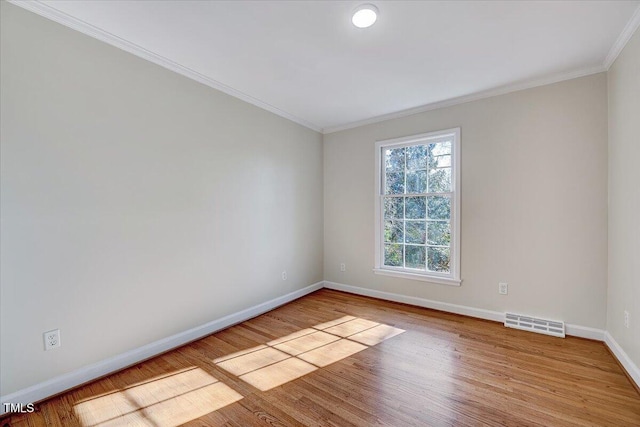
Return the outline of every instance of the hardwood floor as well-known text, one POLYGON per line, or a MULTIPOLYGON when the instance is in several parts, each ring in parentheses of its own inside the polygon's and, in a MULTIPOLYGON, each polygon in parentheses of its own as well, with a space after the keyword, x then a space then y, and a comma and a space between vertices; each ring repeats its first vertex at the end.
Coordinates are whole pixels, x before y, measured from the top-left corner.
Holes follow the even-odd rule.
POLYGON ((640 426, 640 396, 603 343, 570 337, 563 339, 504 328, 501 324, 328 290, 321 290, 268 313, 42 403, 36 413, 3 419, 1 425, 19 426, 132 425, 169 426, 185 424, 195 426, 353 426, 640 426))

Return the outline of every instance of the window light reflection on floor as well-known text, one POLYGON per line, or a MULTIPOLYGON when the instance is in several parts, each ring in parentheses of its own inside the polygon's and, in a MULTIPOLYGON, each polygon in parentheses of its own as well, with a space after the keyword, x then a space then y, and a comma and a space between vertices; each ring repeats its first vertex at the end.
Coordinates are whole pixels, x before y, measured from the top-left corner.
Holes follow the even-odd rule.
POLYGON ((295 332, 262 345, 234 353, 215 359, 214 363, 262 391, 266 391, 357 353, 405 331, 391 326, 352 316, 346 316, 295 332))
POLYGON ((162 427, 177 426, 205 415, 242 399, 240 394, 199 368, 190 368, 109 393, 78 402, 74 406, 74 411, 84 426, 137 425, 162 427))

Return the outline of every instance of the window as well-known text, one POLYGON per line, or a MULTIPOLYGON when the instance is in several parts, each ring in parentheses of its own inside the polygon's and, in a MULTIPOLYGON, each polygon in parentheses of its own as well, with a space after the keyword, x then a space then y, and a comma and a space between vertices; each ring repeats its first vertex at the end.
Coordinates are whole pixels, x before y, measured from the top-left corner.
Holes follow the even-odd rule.
POLYGON ((460 128, 377 142, 376 147, 376 238, 375 273, 453 285, 460 285, 460 213, 460 177, 459 172, 460 128))

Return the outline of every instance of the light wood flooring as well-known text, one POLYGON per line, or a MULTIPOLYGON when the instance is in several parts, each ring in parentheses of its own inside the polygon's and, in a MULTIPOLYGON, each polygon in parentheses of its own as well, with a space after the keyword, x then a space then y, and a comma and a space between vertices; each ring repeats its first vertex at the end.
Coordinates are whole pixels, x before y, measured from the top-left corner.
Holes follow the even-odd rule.
POLYGON ((321 290, 275 310, 39 404, 36 413, 0 419, 1 426, 91 426, 95 425, 204 426, 617 426, 640 426, 640 396, 603 343, 571 337, 564 339, 504 328, 502 324, 327 290, 321 290))

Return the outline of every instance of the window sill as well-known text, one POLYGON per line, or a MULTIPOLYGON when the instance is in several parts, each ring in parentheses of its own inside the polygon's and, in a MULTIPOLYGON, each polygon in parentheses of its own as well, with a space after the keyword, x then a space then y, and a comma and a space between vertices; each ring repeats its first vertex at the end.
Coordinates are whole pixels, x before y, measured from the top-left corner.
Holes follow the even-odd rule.
POLYGON ((421 281, 452 286, 460 286, 462 281, 462 280, 443 277, 437 276, 432 276, 420 274, 415 274, 406 272, 389 270, 377 268, 374 268, 373 271, 375 274, 402 278, 421 281))

